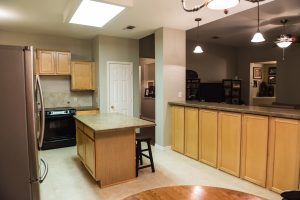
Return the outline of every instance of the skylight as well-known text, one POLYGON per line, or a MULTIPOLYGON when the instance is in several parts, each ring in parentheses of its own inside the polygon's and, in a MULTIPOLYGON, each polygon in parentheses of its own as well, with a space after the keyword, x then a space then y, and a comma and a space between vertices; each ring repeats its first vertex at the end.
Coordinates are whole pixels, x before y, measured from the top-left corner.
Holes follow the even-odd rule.
POLYGON ((70 23, 98 27, 102 27, 108 22, 116 16, 122 11, 126 8, 124 7, 110 4, 89 0, 82 0, 82 1, 72 18, 71 17, 70 23))

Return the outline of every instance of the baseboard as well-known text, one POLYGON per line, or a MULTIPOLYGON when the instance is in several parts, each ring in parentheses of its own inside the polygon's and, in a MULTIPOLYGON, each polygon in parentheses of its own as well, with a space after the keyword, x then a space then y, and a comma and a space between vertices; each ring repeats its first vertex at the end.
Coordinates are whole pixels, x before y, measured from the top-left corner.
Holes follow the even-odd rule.
POLYGON ((171 146, 163 146, 156 144, 155 143, 155 148, 156 148, 160 150, 170 150, 171 148, 171 146))

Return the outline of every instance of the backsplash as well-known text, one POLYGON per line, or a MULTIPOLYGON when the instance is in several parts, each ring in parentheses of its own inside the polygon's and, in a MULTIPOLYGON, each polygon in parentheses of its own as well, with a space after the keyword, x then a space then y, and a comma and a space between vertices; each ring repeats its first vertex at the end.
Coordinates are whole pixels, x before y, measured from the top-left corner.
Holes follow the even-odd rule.
POLYGON ((45 107, 47 108, 60 107, 64 107, 68 106, 72 107, 87 106, 92 106, 92 100, 93 92, 89 91, 77 92, 72 92, 70 89, 70 77, 66 76, 41 76, 41 82, 43 91, 45 107))

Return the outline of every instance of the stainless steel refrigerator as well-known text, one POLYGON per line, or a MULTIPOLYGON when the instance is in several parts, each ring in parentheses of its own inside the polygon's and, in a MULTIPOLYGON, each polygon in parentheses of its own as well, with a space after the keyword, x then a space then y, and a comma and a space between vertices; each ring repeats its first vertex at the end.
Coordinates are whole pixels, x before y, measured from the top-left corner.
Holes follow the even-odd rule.
POLYGON ((42 92, 39 77, 34 75, 34 70, 33 47, 4 46, 0 46, 0 200, 40 200, 40 184, 46 177, 48 170, 47 163, 39 158, 39 149, 42 143, 44 131, 44 109, 42 92))

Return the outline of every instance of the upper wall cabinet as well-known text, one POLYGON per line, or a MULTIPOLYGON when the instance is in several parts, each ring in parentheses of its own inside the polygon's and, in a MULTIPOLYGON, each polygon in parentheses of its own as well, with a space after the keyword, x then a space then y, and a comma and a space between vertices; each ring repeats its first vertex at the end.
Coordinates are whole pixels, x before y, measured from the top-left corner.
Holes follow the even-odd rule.
POLYGON ((37 67, 36 72, 41 75, 70 75, 71 72, 70 67, 71 57, 71 53, 69 52, 59 52, 55 51, 43 50, 38 49, 37 52, 36 57, 37 67))
POLYGON ((71 67, 72 65, 71 76, 71 90, 76 91, 91 90, 95 90, 95 64, 94 62, 84 61, 72 61, 71 67))

